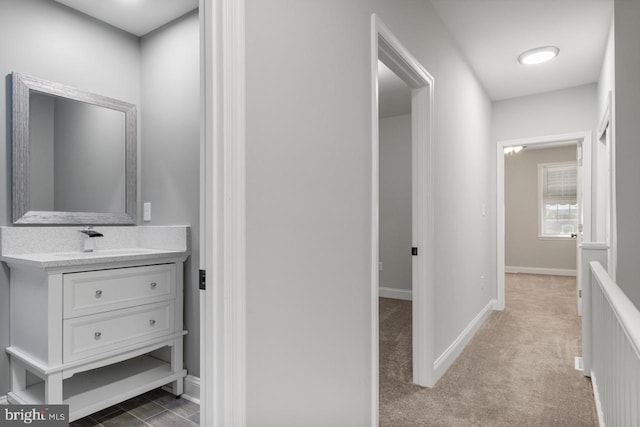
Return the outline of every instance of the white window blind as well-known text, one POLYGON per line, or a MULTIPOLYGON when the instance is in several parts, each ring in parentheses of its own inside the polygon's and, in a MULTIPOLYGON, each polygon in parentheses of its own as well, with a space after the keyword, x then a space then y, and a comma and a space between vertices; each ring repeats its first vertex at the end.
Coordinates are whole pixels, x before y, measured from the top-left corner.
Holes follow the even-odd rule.
POLYGON ((540 236, 569 236, 573 233, 577 233, 578 212, 577 197, 577 168, 575 163, 558 163, 554 164, 539 164, 540 184, 540 207, 541 219, 540 236))

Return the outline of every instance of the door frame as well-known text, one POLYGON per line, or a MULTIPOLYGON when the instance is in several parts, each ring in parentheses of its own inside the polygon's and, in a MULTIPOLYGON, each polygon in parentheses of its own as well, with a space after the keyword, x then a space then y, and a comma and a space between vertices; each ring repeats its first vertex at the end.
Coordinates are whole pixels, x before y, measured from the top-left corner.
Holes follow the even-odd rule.
POLYGON ((246 308, 245 193, 245 103, 245 0, 199 0, 200 10, 201 100, 200 227, 201 232, 200 269, 206 271, 206 290, 200 290, 200 346, 201 408, 200 425, 210 427, 244 427, 246 423, 246 308))
POLYGON ((372 413, 372 425, 378 425, 379 373, 379 273, 378 269, 379 255, 379 130, 378 107, 378 63, 379 59, 412 88, 412 111, 411 115, 412 137, 412 246, 418 248, 419 255, 413 257, 412 281, 413 333, 413 383, 429 387, 434 384, 434 303, 433 245, 434 241, 433 149, 434 79, 400 42, 379 18, 374 13, 371 18, 371 100, 371 245, 370 264, 371 286, 371 313, 372 393, 371 397, 372 413))
MULTIPOLYGON (((504 148, 514 146, 528 146, 558 143, 568 141, 577 141, 582 147, 581 151, 582 157, 581 176, 582 198, 581 202, 582 206, 583 242, 591 242, 591 216, 592 185, 591 181, 592 163, 592 131, 582 131, 570 133, 528 138, 497 141, 497 178, 496 182, 497 194, 496 200, 497 232, 497 302, 495 310, 504 310, 505 306, 505 200, 504 192, 505 184, 505 159, 504 148)), ((580 281, 577 277, 577 299, 579 292, 580 281)), ((576 273, 579 274, 579 268, 576 273)))
MULTIPOLYGON (((608 238, 604 240, 608 247, 607 259, 608 261, 607 269, 611 278, 615 283, 617 270, 617 222, 616 203, 615 166, 614 127, 612 121, 612 92, 609 91, 604 112, 597 132, 595 145, 602 143, 603 138, 605 139, 608 169, 608 184, 605 196, 607 202, 608 216, 605 226, 607 228, 608 238)), ((599 152, 594 147, 594 157, 599 152)), ((596 201, 600 201, 600 195, 596 195, 596 201)), ((600 174, 596 167, 595 174, 600 174)))

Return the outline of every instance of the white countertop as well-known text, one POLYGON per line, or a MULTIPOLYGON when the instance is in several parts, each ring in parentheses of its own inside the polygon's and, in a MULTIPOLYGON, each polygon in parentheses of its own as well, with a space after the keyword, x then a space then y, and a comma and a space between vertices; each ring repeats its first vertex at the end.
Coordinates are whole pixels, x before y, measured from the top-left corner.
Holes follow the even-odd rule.
POLYGON ((101 265, 117 263, 128 263, 148 260, 153 261, 175 259, 185 259, 190 253, 190 230, 188 226, 110 226, 94 227, 104 236, 90 239, 95 240, 95 248, 93 252, 83 252, 84 237, 79 232, 83 227, 0 227, 0 260, 14 266, 20 266, 49 269, 101 265))
POLYGON ((6 255, 0 256, 0 260, 4 261, 10 264, 17 264, 31 267, 48 268, 87 265, 117 262, 148 260, 156 260, 166 258, 180 258, 188 256, 188 251, 180 250, 155 249, 137 248, 129 248, 127 249, 99 250, 92 252, 61 252, 6 255))

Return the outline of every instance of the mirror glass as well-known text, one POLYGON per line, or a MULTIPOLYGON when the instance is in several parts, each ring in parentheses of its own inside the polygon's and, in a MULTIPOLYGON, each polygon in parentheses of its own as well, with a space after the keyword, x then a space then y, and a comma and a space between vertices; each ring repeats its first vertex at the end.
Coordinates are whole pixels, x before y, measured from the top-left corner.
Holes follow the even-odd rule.
POLYGON ((92 212, 105 212, 116 213, 125 211, 125 113, 94 105, 36 92, 31 92, 30 97, 29 122, 30 194, 31 210, 42 211, 92 212))
POLYGON ((27 76, 14 73, 14 130, 13 135, 14 159, 14 224, 135 224, 136 157, 135 152, 136 127, 135 106, 116 100, 27 76))

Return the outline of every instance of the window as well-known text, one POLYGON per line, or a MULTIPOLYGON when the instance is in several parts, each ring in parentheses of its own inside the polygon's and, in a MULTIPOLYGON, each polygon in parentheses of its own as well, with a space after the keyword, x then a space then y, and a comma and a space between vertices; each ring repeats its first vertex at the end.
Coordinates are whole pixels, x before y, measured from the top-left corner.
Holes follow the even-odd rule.
POLYGON ((577 178, 577 171, 576 162, 570 163, 559 163, 539 164, 539 186, 540 228, 539 233, 540 237, 571 237, 571 233, 577 233, 578 227, 577 178))

